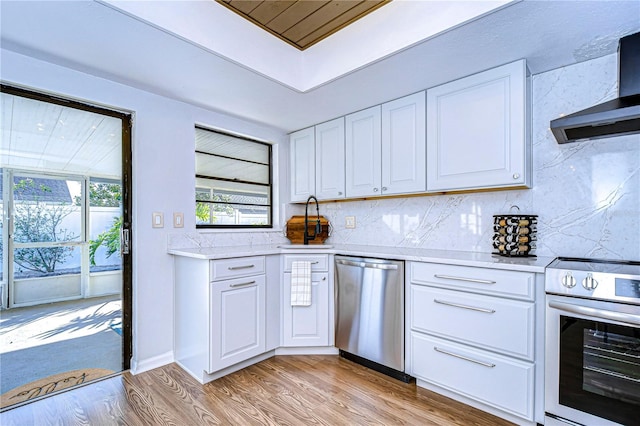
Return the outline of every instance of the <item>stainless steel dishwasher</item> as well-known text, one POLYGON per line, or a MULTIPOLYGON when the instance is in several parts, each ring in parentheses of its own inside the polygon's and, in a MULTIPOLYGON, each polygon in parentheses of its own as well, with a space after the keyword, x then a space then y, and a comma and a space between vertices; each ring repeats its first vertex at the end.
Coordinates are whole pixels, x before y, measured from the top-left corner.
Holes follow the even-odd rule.
POLYGON ((352 257, 337 255, 335 259, 335 302, 336 328, 335 332, 336 346, 340 351, 340 355, 378 371, 407 382, 412 378, 404 373, 404 262, 371 258, 352 257))

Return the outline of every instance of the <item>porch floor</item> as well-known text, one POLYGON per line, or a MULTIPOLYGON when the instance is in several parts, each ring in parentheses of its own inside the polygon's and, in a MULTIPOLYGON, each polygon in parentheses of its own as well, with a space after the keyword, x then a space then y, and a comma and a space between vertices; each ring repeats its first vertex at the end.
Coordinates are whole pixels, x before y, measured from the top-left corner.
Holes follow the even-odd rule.
POLYGON ((30 382, 56 374, 84 368, 100 368, 118 372, 122 370, 122 337, 110 327, 121 322, 121 299, 119 295, 60 302, 0 311, 0 394, 30 382))

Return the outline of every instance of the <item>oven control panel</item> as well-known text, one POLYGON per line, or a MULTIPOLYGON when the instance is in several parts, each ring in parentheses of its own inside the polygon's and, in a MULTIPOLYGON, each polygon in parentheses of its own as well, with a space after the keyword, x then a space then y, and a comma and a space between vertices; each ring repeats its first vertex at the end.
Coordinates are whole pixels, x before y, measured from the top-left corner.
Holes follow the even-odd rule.
POLYGON ((615 301, 640 305, 640 262, 609 262, 601 260, 558 258, 547 267, 545 275, 545 289, 547 293, 578 297, 615 301))

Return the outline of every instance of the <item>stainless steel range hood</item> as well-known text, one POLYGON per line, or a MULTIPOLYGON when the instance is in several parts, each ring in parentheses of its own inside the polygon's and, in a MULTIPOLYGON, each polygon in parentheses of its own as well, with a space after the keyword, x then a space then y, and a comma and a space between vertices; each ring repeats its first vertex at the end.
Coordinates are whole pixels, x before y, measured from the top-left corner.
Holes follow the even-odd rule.
POLYGON ((640 32, 620 38, 618 52, 619 94, 618 98, 572 114, 551 121, 551 129, 559 144, 585 140, 640 133, 640 32))

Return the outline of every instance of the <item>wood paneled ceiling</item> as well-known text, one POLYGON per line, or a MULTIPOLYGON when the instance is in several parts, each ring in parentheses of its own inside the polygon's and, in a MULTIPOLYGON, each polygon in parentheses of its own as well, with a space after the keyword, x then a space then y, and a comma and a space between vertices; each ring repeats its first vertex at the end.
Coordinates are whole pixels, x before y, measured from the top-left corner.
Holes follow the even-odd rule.
POLYGON ((219 3, 267 31, 299 49, 304 50, 391 1, 392 0, 303 0, 291 1, 269 0, 264 1, 256 0, 215 0, 219 3))

